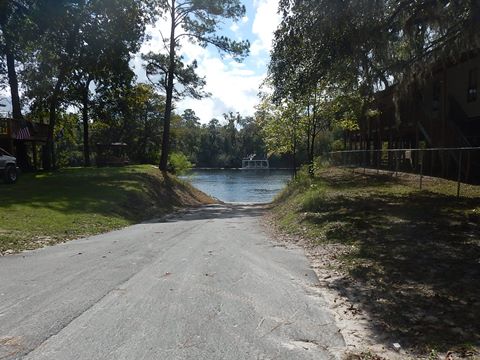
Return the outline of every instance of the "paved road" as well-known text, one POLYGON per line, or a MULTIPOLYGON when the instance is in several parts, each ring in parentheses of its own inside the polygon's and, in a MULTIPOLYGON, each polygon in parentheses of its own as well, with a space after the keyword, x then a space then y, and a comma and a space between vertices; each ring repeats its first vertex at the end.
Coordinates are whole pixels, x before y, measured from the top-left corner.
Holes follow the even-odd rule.
POLYGON ((333 359, 345 345, 331 317, 323 308, 322 301, 313 287, 317 281, 301 250, 281 247, 270 241, 258 219, 264 210, 261 206, 217 205, 192 210, 166 221, 135 225, 122 230, 17 255, 0 257, 0 359, 113 359, 333 359))

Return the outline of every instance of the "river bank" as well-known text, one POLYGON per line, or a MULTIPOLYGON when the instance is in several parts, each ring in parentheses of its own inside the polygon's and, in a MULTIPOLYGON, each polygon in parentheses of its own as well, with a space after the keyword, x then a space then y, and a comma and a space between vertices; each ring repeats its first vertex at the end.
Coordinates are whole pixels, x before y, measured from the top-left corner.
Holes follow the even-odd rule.
POLYGON ((268 219, 280 241, 297 244, 305 249, 320 280, 320 290, 336 316, 351 352, 351 359, 400 359, 423 358, 432 359, 479 358, 480 326, 477 320, 480 316, 480 290, 478 286, 480 250, 480 187, 463 185, 465 195, 458 199, 454 196, 455 186, 451 182, 437 179, 427 179, 426 187, 429 191, 419 191, 414 179, 372 174, 354 174, 350 171, 335 168, 321 169, 312 180, 304 175, 294 182, 276 199, 268 219))
POLYGON ((113 168, 68 168, 49 173, 24 174, 15 185, 0 184, 0 255, 40 247, 113 230, 149 219, 159 217, 180 208, 212 203, 215 201, 189 184, 171 175, 164 176, 153 166, 147 164, 113 168))

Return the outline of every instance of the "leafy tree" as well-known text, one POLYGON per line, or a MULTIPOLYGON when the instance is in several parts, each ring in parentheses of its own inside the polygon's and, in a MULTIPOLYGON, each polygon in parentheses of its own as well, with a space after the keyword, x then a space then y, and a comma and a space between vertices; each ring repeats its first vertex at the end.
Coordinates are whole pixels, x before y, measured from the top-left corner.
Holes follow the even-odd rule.
MULTIPOLYGON (((433 64, 442 64, 480 46, 480 33, 478 25, 480 19, 479 2, 475 0, 462 2, 418 0, 379 0, 351 1, 307 0, 281 0, 279 4, 282 21, 275 34, 268 79, 274 89, 272 100, 277 107, 293 102, 300 106, 298 124, 307 134, 299 139, 308 147, 308 160, 311 164, 314 158, 317 131, 342 129, 346 132, 366 126, 368 118, 376 111, 372 105, 375 92, 397 84, 395 91, 404 94, 414 88, 412 85, 428 76, 433 64)), ((270 124, 266 135, 282 134, 282 115, 274 117, 279 124, 270 124)))
POLYGON ((19 93, 19 86, 16 65, 16 61, 25 47, 25 42, 22 36, 23 32, 27 26, 32 6, 29 1, 21 0, 15 1, 0 1, 0 75, 7 74, 10 89, 13 117, 16 119, 22 119, 22 108, 19 93))
POLYGON ((190 109, 186 109, 180 118, 180 120, 173 129, 175 134, 176 142, 172 148, 175 151, 180 151, 186 155, 192 163, 197 163, 198 159, 197 158, 200 146, 201 128, 200 119, 196 115, 194 111, 190 109))
POLYGON ((349 91, 356 90, 363 96, 367 96, 379 88, 385 88, 408 77, 418 77, 427 72, 431 63, 478 47, 480 43, 478 24, 480 17, 480 6, 477 0, 456 2, 445 1, 387 0, 348 1, 344 2, 324 0, 282 0, 279 5, 284 18, 276 33, 270 66, 270 73, 275 89, 275 97, 280 98, 301 94, 321 81, 341 86, 349 91))
POLYGON ((138 84, 132 87, 123 88, 119 87, 102 89, 93 103, 94 117, 92 128, 92 139, 96 142, 102 143, 125 142, 128 146, 128 156, 132 161, 142 163, 157 163, 160 148, 161 136, 165 98, 157 94, 151 84, 138 84))
POLYGON ((32 22, 38 30, 35 46, 29 61, 25 64, 24 81, 27 88, 26 95, 33 100, 33 107, 48 109, 49 117, 49 131, 44 159, 44 168, 49 169, 55 167, 54 132, 57 120, 57 111, 62 105, 66 106, 75 101, 83 105, 84 149, 85 163, 89 165, 88 126, 88 109, 91 84, 102 86, 116 85, 120 82, 130 81, 133 77, 128 66, 131 51, 137 50, 148 18, 142 12, 147 11, 142 0, 131 1, 125 0, 63 0, 57 1, 43 0, 38 2, 32 22))
POLYGON ((240 117, 239 113, 235 114, 232 112, 223 114, 225 123, 225 125, 221 127, 220 132, 222 140, 222 152, 225 156, 223 157, 222 161, 226 166, 230 167, 234 167, 239 155, 238 138, 238 131, 236 127, 240 117))
POLYGON ((35 111, 48 111, 49 116, 49 131, 43 155, 43 169, 53 169, 56 165, 56 158, 54 150, 54 133, 57 122, 57 114, 61 105, 65 103, 64 94, 69 76, 75 67, 79 33, 81 25, 78 16, 78 10, 84 6, 84 0, 62 0, 57 2, 47 1, 40 1, 32 20, 37 32, 35 51, 24 65, 23 79, 27 89, 26 93, 27 97, 33 100, 31 108, 35 111))
POLYGON ((266 156, 266 149, 258 123, 251 117, 242 117, 239 113, 231 112, 223 115, 223 120, 213 119, 207 124, 200 124, 199 119, 192 110, 188 109, 180 116, 176 115, 172 115, 172 152, 180 152, 186 155, 189 161, 200 167, 241 167, 241 162, 243 157, 250 154, 256 154, 261 157, 266 156))
POLYGON ((302 132, 302 128, 304 124, 301 120, 301 114, 303 107, 292 101, 288 102, 284 102, 278 105, 274 104, 270 96, 264 96, 261 102, 257 108, 256 117, 262 129, 264 139, 269 155, 275 154, 279 155, 286 154, 291 154, 292 158, 292 167, 295 174, 297 166, 297 155, 300 136, 302 132))
POLYGON ((98 87, 118 86, 123 83, 129 84, 135 76, 129 66, 130 54, 138 51, 143 37, 147 19, 142 14, 143 6, 140 1, 122 0, 89 0, 79 11, 78 17, 81 24, 78 39, 78 53, 76 62, 70 82, 72 89, 69 93, 81 104, 82 112, 84 160, 84 166, 90 166, 89 124, 90 85, 98 87))
POLYGON ((238 141, 238 148, 239 154, 241 158, 251 154, 256 154, 261 157, 266 158, 267 156, 267 151, 265 143, 262 136, 261 129, 258 123, 254 117, 249 116, 247 117, 239 117, 237 120, 237 126, 240 127, 239 134, 237 135, 238 141))
MULTIPOLYGON (((182 60, 178 55, 181 39, 185 38, 204 47, 212 45, 224 53, 231 55, 236 59, 240 60, 247 55, 249 46, 248 41, 237 42, 226 37, 217 35, 216 32, 223 19, 239 20, 245 13, 245 7, 241 5, 239 0, 158 0, 161 16, 169 21, 170 29, 169 38, 165 39, 166 55, 151 54, 147 57, 152 60, 147 66, 147 71, 151 70, 153 74, 161 75, 160 81, 161 87, 165 89, 166 99, 161 157, 159 167, 162 171, 166 171, 170 144, 170 128, 172 108, 172 103, 174 96, 175 83, 177 82, 187 90, 186 95, 203 96, 198 91, 190 91, 197 86, 202 86, 203 80, 194 75, 195 63, 186 66, 182 66, 182 60)), ((185 93, 181 90, 176 91, 180 94, 185 93)))
POLYGON ((204 166, 210 166, 214 167, 218 166, 221 153, 222 144, 220 130, 220 123, 218 119, 213 119, 207 124, 202 125, 202 129, 200 139, 200 147, 198 157, 200 163, 204 166))
POLYGON ((57 149, 58 166, 62 167, 67 166, 79 166, 83 163, 82 154, 80 150, 82 135, 82 131, 78 114, 67 113, 62 111, 58 115, 59 120, 54 133, 56 141, 57 149))

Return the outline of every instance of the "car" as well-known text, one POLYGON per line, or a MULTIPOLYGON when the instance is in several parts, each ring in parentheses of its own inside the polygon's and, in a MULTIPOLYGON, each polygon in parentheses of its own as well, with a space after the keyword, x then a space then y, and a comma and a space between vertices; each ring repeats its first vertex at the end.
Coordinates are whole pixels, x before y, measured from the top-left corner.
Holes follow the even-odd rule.
POLYGON ((17 163, 16 158, 0 147, 0 174, 3 178, 6 183, 14 183, 18 180, 19 168, 17 167, 17 163))

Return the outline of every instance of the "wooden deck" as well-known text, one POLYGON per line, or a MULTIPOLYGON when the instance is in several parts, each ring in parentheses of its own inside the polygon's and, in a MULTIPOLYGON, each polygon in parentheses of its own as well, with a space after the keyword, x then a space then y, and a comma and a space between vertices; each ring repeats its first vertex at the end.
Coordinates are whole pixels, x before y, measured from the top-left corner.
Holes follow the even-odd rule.
POLYGON ((43 142, 47 142, 48 132, 48 124, 44 124, 25 120, 24 121, 11 119, 13 118, 0 117, 0 140, 18 140, 22 141, 43 142), (28 130, 28 135, 25 135, 25 131, 21 136, 21 130, 27 128, 28 130))

